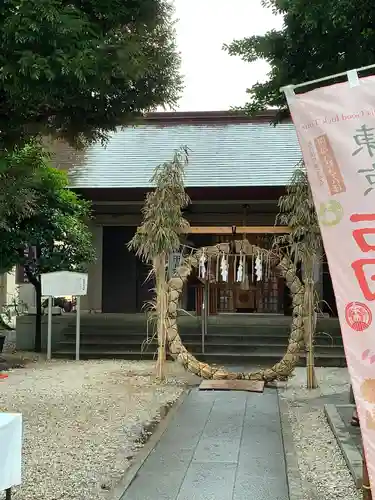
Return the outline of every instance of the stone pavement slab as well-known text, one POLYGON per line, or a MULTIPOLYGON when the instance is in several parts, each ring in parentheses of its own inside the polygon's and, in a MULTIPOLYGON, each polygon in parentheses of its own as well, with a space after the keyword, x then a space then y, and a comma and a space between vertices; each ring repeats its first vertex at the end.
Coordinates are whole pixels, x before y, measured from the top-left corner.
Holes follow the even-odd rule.
POLYGON ((207 392, 192 390, 178 410, 166 431, 139 471, 136 477, 120 500, 205 500, 289 500, 277 391, 273 389, 266 389, 263 394, 240 392, 213 391, 207 392))
POLYGON ((361 438, 360 428, 351 426, 350 423, 354 409, 354 405, 342 405, 326 404, 324 408, 327 419, 333 433, 342 452, 345 461, 358 489, 362 487, 363 472, 361 438))

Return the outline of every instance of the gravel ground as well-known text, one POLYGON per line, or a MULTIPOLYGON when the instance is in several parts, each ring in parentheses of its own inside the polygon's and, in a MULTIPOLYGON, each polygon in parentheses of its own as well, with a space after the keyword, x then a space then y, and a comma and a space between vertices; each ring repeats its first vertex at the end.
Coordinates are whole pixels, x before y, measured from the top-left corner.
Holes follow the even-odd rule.
POLYGON ((21 412, 24 418, 23 485, 14 489, 13 500, 88 500, 111 499, 111 489, 122 477, 137 449, 142 446, 139 440, 144 425, 157 418, 160 407, 177 399, 181 394, 186 383, 193 382, 178 366, 170 364, 167 384, 159 384, 154 381, 153 372, 154 363, 122 361, 94 361, 78 362, 56 361, 48 363, 39 361, 21 369, 9 371, 9 378, 0 382, 0 411, 21 412))
POLYGON ((354 483, 331 430, 324 415, 324 404, 348 404, 349 394, 349 378, 347 370, 342 368, 317 368, 316 373, 319 385, 318 389, 310 391, 306 390, 306 370, 300 367, 288 382, 286 390, 281 395, 287 399, 289 411, 289 417, 292 427, 299 466, 301 474, 305 496, 302 500, 354 500, 362 499, 362 493, 354 487, 354 483))

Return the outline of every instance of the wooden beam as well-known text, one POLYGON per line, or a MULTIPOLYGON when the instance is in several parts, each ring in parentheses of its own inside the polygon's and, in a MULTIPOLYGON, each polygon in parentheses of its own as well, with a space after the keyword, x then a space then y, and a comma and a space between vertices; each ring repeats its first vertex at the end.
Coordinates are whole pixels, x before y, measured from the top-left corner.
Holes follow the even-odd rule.
MULTIPOLYGON (((235 226, 235 234, 285 234, 290 232, 290 228, 286 226, 235 226)), ((230 235, 233 234, 233 228, 230 226, 193 226, 188 230, 189 234, 226 234, 230 235)))

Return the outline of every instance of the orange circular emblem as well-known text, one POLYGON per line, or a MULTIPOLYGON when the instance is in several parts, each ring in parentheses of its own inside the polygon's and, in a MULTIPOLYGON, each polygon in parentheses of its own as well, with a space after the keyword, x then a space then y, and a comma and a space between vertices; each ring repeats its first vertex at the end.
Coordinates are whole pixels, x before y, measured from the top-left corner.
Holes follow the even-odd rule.
POLYGON ((350 302, 346 307, 345 311, 345 315, 346 321, 350 328, 356 331, 363 331, 367 329, 371 325, 372 321, 372 312, 366 304, 359 302, 350 302))

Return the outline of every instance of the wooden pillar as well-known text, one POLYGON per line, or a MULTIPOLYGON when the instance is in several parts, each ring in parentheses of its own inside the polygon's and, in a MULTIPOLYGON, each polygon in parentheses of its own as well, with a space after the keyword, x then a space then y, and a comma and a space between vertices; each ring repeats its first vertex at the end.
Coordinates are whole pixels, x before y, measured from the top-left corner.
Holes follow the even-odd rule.
MULTIPOLYGON (((203 284, 195 286, 195 303, 196 315, 199 316, 202 314, 202 305, 204 294, 204 288, 203 284)), ((217 289, 214 285, 210 285, 209 292, 209 315, 217 315, 217 289)))

